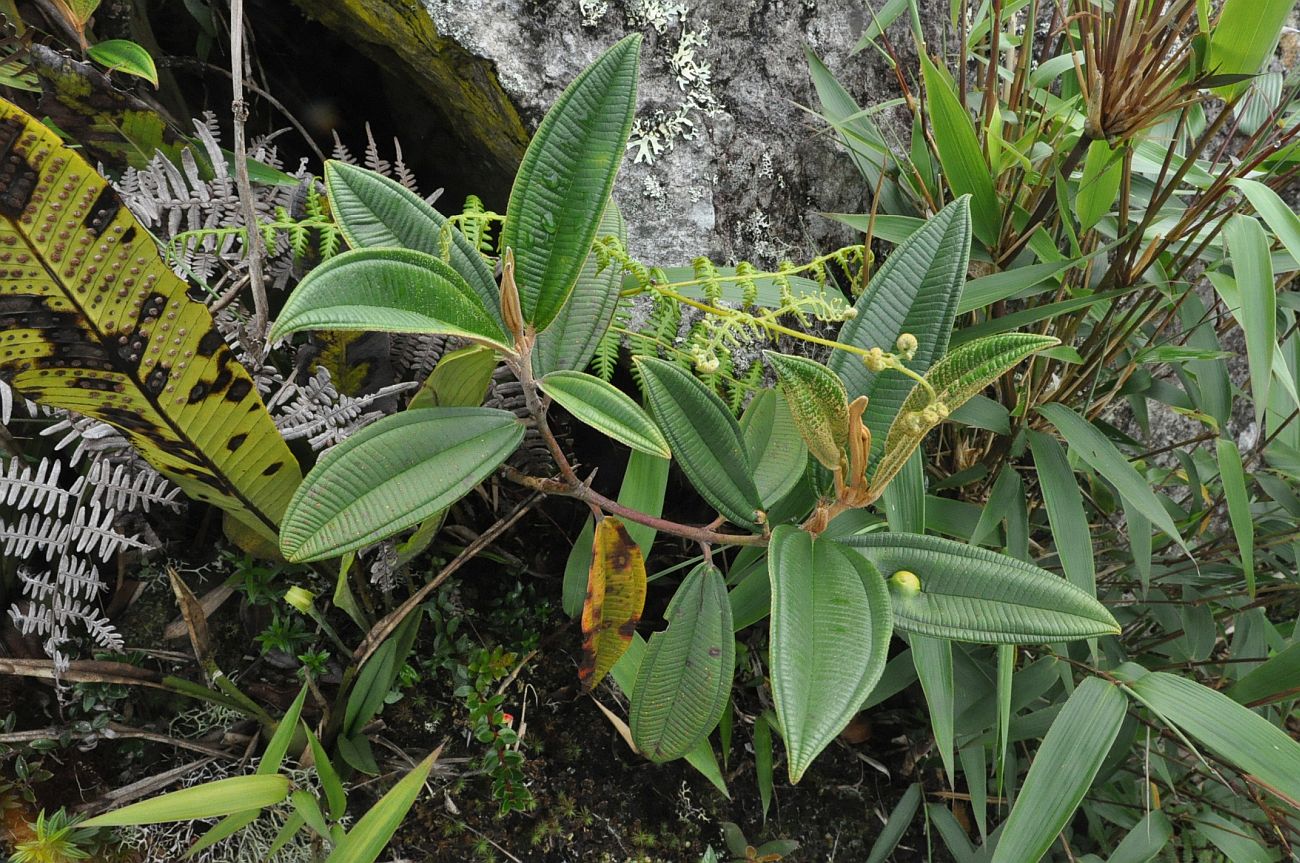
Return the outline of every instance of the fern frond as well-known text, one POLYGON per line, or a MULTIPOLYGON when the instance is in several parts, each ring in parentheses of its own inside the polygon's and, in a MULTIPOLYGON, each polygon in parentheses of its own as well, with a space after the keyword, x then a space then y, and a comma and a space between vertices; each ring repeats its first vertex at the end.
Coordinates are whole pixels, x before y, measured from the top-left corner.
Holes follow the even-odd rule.
POLYGON ((153 506, 161 506, 173 510, 178 510, 180 489, 148 465, 113 463, 106 459, 99 459, 94 462, 89 474, 90 495, 87 505, 96 505, 119 512, 133 512, 138 508, 143 511, 153 506))

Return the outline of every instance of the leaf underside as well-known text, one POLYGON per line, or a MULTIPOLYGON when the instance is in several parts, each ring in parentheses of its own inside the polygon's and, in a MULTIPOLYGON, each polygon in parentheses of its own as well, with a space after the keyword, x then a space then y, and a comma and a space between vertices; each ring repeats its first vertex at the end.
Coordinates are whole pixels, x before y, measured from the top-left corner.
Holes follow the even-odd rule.
POLYGON ((204 303, 187 297, 187 286, 163 262, 153 241, 105 180, 43 124, 7 102, 0 102, 0 327, 0 374, 28 399, 95 418, 121 430, 150 463, 192 498, 213 504, 264 535, 271 535, 302 476, 299 466, 276 429, 251 378, 224 341, 204 303))

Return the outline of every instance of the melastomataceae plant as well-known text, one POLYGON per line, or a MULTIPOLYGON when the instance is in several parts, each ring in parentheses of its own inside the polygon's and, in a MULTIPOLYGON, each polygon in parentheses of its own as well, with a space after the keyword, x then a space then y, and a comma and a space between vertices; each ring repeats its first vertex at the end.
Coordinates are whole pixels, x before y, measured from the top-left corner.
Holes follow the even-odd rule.
MULTIPOLYGON (((325 173, 331 205, 350 248, 309 273, 289 299, 271 331, 272 342, 309 329, 437 333, 460 337, 494 352, 521 384, 529 415, 554 461, 555 476, 537 476, 504 464, 525 437, 525 422, 512 413, 481 407, 414 407, 375 423, 326 453, 289 501, 279 546, 289 560, 314 561, 345 555, 386 537, 436 521, 447 507, 496 470, 528 488, 582 499, 597 517, 589 557, 570 569, 565 595, 579 597, 586 640, 582 682, 593 688, 608 671, 631 696, 631 739, 653 761, 685 757, 707 771, 713 756, 706 739, 721 717, 732 682, 735 628, 771 617, 771 686, 794 782, 859 709, 879 678, 892 632, 1018 644, 1092 637, 1118 631, 1111 614, 1075 586, 1034 566, 939 539, 881 532, 860 548, 828 530, 838 516, 878 502, 928 431, 990 382, 1057 339, 1010 332, 945 351, 967 266, 972 224, 966 198, 949 205, 894 253, 863 292, 833 348, 831 368, 799 356, 768 352, 781 396, 756 398, 739 421, 712 389, 675 363, 644 355, 634 363, 647 407, 565 358, 549 340, 554 331, 591 345, 603 338, 621 282, 607 270, 621 264, 597 238, 615 210, 609 198, 635 109, 638 40, 633 36, 615 45, 574 81, 542 123, 519 169, 499 237, 499 279, 480 250, 427 204, 391 181, 356 167, 330 162, 325 173), (547 421, 552 403, 631 450, 645 466, 671 459, 720 517, 709 525, 680 524, 661 518, 664 471, 643 470, 642 489, 626 486, 619 502, 603 496, 581 479, 547 421), (670 626, 644 643, 635 631, 645 597, 647 534, 659 530, 701 543, 706 559, 683 581, 665 614, 670 626), (743 582, 730 593, 710 554, 741 546, 767 561, 748 577, 766 583, 770 600, 743 582), (901 569, 916 573, 920 591, 893 599, 886 579, 901 569), (745 596, 761 607, 736 608, 745 596)), ((761 327, 785 327, 758 314, 749 314, 761 327)))

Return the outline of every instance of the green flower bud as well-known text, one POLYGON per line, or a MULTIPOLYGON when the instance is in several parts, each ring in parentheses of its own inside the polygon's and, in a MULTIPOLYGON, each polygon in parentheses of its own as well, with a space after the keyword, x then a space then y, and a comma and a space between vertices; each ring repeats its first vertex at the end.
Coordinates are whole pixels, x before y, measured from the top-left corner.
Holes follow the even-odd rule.
POLYGON ((879 373, 885 370, 887 365, 884 353, 879 347, 872 347, 864 357, 864 363, 871 372, 875 373, 879 373))
POLYGON ((906 359, 911 360, 919 346, 917 338, 913 334, 907 333, 903 333, 897 338, 896 347, 899 353, 903 355, 906 359))
POLYGON ((889 580, 889 585, 892 593, 902 598, 910 598, 919 594, 922 588, 920 578, 914 573, 907 570, 899 570, 894 573, 889 580))

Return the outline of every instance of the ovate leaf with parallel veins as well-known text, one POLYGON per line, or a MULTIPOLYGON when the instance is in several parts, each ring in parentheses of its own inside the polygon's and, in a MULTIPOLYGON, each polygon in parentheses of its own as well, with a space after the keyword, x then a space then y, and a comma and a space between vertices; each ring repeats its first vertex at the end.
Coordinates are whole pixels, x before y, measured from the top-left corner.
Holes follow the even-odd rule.
POLYGON ((153 241, 104 179, 43 124, 8 103, 0 103, 0 326, 0 372, 19 393, 42 404, 76 411, 119 428, 153 466, 177 484, 188 496, 217 506, 264 536, 271 537, 301 477, 299 466, 274 426, 247 371, 228 348, 205 305, 186 296, 187 287, 163 262, 153 241))
MULTIPOLYGON (((934 401, 945 406, 948 412, 955 410, 1028 356, 1059 343, 1059 338, 1028 333, 1009 333, 979 339, 959 346, 943 357, 925 377, 934 392, 934 401)), ((884 451, 871 480, 873 489, 880 490, 896 475, 928 432, 942 420, 942 413, 927 414, 924 409, 931 405, 931 394, 918 383, 902 405, 886 437, 884 451)))
POLYGON ((795 526, 782 525, 773 530, 768 563, 771 586, 771 680, 773 699, 787 748, 790 781, 797 782, 814 759, 852 719, 884 671, 892 625, 889 594, 881 575, 862 556, 830 539, 816 538, 795 526))
POLYGON ((895 625, 901 631, 961 641, 1013 644, 1032 644, 1117 634, 1120 628, 1109 612, 1092 596, 1058 576, 1015 558, 934 536, 900 533, 875 533, 845 537, 838 541, 859 551, 888 578, 894 579, 893 606, 895 625), (893 578, 897 573, 910 573, 914 578, 893 578))
MULTIPOLYGON (((908 368, 923 375, 947 348, 967 272, 971 241, 971 199, 963 196, 952 202, 902 242, 878 269, 855 306, 856 316, 844 324, 837 341, 859 348, 892 349, 901 333, 915 335, 918 345, 908 368)), ((914 382, 894 369, 873 373, 856 353, 838 350, 829 359, 827 365, 843 379, 850 400, 863 395, 870 397, 863 421, 872 433, 871 464, 875 464, 884 445, 886 433, 914 382)))
MULTIPOLYGON (((538 334, 533 353, 535 375, 539 377, 556 370, 584 371, 592 361, 600 341, 611 325, 619 303, 623 277, 622 267, 611 260, 602 268, 594 247, 579 275, 569 299, 546 330, 538 334)), ((625 247, 627 242, 626 223, 612 198, 606 206, 597 234, 598 238, 610 236, 617 237, 625 247)))
POLYGON ((635 361, 641 372, 650 411, 669 443, 675 459, 700 494, 734 524, 757 528, 761 504, 738 423, 719 397, 693 376, 668 362, 650 357, 636 357, 635 361))
POLYGON ((806 358, 765 351, 764 355, 775 370, 779 384, 793 418, 811 454, 824 466, 832 470, 839 468, 849 441, 849 418, 847 397, 843 384, 835 373, 819 363, 806 358))
POLYGON ((579 678, 586 690, 591 691, 626 651, 634 635, 644 607, 647 577, 642 552, 625 527, 617 518, 606 516, 596 526, 586 595, 581 620, 584 637, 582 662, 579 668, 579 678))
POLYGON ((475 292, 454 268, 431 255, 409 250, 376 248, 350 251, 334 257, 312 270, 295 288, 273 326, 269 338, 273 342, 302 330, 331 330, 445 334, 464 337, 506 350, 512 341, 475 292))
POLYGON ((652 635, 640 665, 630 709, 630 729, 637 747, 652 761, 664 762, 685 756, 717 726, 729 698, 735 662, 735 639, 725 581, 717 568, 706 562, 693 569, 678 589, 665 612, 668 628, 652 635))
POLYGON ((759 390, 746 409, 739 422, 761 503, 766 508, 778 502, 799 483, 807 464, 807 448, 796 426, 785 399, 774 390, 759 390))
POLYGON ((500 240, 501 249, 514 249, 516 276, 524 318, 539 332, 545 330, 566 302, 587 259, 621 163, 635 113, 640 37, 637 33, 618 42, 579 75, 561 95, 541 123, 528 148, 515 179, 500 240))
POLYGON ((584 423, 633 449, 652 455, 667 458, 671 457, 671 450, 663 435, 637 403, 619 389, 599 378, 577 371, 555 371, 541 379, 541 386, 546 394, 584 423))
POLYGON ((327 451, 299 488, 286 511, 280 539, 281 552, 291 561, 304 562, 338 556, 393 535, 420 522, 461 498, 495 470, 517 448, 525 430, 517 417, 505 411, 483 408, 435 408, 407 411, 381 419, 327 451))
POLYGON ((480 300, 499 328, 504 328, 500 316, 500 294, 492 269, 470 240, 427 202, 399 183, 373 171, 331 159, 325 163, 325 178, 332 214, 351 248, 402 248, 426 253, 442 260, 456 270, 480 300))

